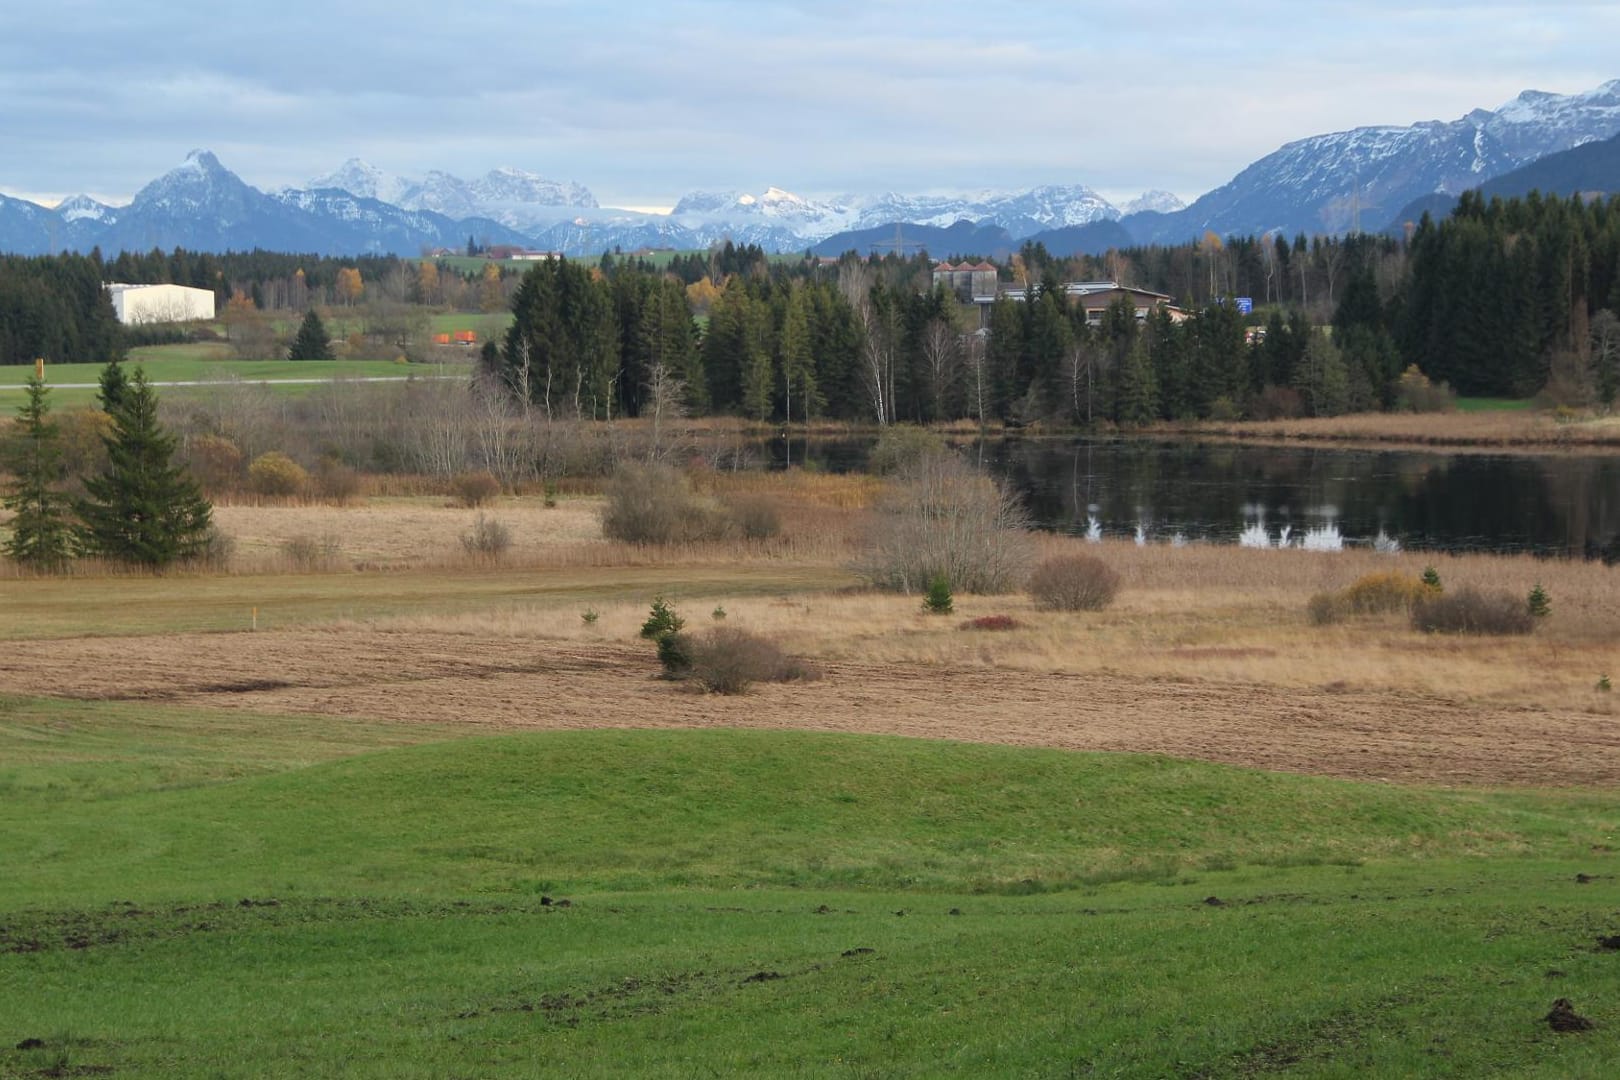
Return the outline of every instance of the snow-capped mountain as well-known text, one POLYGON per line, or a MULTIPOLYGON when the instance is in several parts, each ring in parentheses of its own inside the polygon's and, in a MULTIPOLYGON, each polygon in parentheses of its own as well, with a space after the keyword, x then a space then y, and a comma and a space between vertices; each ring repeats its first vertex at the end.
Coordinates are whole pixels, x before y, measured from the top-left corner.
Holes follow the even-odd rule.
POLYGON ((1080 185, 1048 185, 1020 192, 983 191, 971 194, 910 196, 889 192, 874 199, 851 196, 844 200, 858 209, 856 228, 867 228, 898 221, 945 228, 959 221, 1003 227, 1016 240, 1046 229, 1084 225, 1095 221, 1117 219, 1121 212, 1095 191, 1080 185))
POLYGON ((88 221, 105 223, 116 218, 117 212, 114 208, 83 194, 77 194, 62 200, 54 209, 58 216, 68 223, 88 221))
POLYGON ((1121 209, 1122 215, 1128 215, 1146 212, 1172 214, 1183 209, 1188 205, 1179 197, 1171 192, 1160 190, 1150 190, 1127 203, 1121 209))
POLYGON ((493 169, 484 176, 470 181, 442 171, 432 171, 417 180, 386 172, 360 159, 350 159, 334 172, 309 181, 308 189, 334 189, 392 204, 406 210, 429 211, 455 219, 486 218, 518 230, 545 228, 567 219, 571 208, 597 208, 597 201, 588 189, 575 182, 558 182, 530 172, 508 167, 493 169))
POLYGON ((1495 111, 1476 110, 1452 122, 1430 121, 1403 127, 1365 127, 1306 138, 1286 145, 1240 172, 1232 181, 1200 198, 1182 212, 1124 222, 1139 241, 1177 242, 1210 230, 1223 234, 1344 232, 1356 227, 1378 230, 1403 206, 1429 193, 1456 194, 1539 158, 1620 132, 1620 79, 1585 93, 1563 96, 1529 90, 1495 111))

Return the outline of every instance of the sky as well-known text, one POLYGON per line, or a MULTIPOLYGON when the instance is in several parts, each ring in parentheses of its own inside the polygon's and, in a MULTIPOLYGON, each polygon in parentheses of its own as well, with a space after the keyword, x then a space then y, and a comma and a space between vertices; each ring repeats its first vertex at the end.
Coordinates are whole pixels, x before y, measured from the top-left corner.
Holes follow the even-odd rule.
POLYGON ((1456 118, 1475 108, 1497 108, 1527 88, 1572 94, 1620 77, 1620 3, 1200 2, 1113 3, 979 0, 614 0, 503 0, 502 4, 359 0, 230 4, 169 0, 62 0, 42 6, 24 1, 0 9, 0 192, 49 203, 80 190, 119 204, 200 147, 258 188, 300 185, 354 157, 409 177, 437 169, 468 178, 506 165, 585 184, 605 206, 668 207, 689 190, 763 191, 770 184, 808 195, 1022 189, 1041 184, 1084 184, 1119 202, 1152 188, 1194 199, 1289 140, 1350 127, 1456 118))

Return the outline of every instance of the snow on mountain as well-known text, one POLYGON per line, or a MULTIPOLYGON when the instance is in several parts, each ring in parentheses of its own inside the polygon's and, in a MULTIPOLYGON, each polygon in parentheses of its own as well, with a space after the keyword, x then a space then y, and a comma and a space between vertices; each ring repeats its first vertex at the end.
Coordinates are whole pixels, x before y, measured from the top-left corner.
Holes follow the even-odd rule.
POLYGON ((768 238, 783 251, 804 246, 803 241, 819 239, 848 228, 854 217, 849 209, 837 202, 821 202, 772 186, 759 195, 729 191, 693 192, 681 197, 669 216, 677 224, 703 235, 712 233, 739 243, 763 243, 762 238, 768 238))
POLYGON ((72 223, 84 221, 95 222, 107 222, 116 216, 116 209, 83 194, 77 194, 62 200, 53 210, 66 222, 72 223))
POLYGON ((1399 209, 1421 196, 1434 193, 1456 194, 1542 157, 1620 132, 1620 79, 1584 93, 1564 96, 1529 90, 1497 111, 1475 110, 1452 122, 1428 121, 1404 127, 1373 126, 1315 136, 1292 142, 1250 165, 1227 184, 1204 195, 1183 211, 1165 216, 1132 231, 1139 241, 1176 242, 1210 230, 1223 234, 1260 234, 1277 228, 1289 233, 1343 232, 1359 227, 1378 230, 1399 209))
POLYGON ((1187 204, 1179 197, 1171 192, 1155 189, 1144 193, 1121 208, 1122 214, 1127 215, 1144 212, 1163 213, 1173 213, 1184 209, 1187 204))
POLYGON ((984 191, 957 195, 907 195, 891 192, 873 198, 847 197, 847 202, 859 210, 854 227, 862 229, 899 221, 945 229, 959 221, 1001 226, 1016 240, 1046 229, 1085 225, 1095 221, 1117 219, 1121 213, 1093 190, 1079 185, 1050 185, 1019 192, 984 191))
POLYGON ((327 189, 340 190, 361 198, 369 198, 399 205, 413 183, 403 177, 384 171, 359 158, 351 158, 333 172, 309 181, 307 187, 312 190, 327 189))

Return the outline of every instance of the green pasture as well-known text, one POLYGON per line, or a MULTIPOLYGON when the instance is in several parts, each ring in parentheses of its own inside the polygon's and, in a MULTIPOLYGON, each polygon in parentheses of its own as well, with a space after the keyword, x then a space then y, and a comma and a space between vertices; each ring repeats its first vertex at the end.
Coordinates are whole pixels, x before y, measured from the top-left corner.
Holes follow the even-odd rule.
POLYGON ((1528 411, 1534 407, 1534 401, 1530 399, 1459 397, 1456 401, 1458 410, 1464 412, 1493 412, 1528 411))
POLYGON ((1614 844, 1620 813, 1607 793, 1427 790, 1280 775, 1150 756, 1081 754, 876 737, 728 731, 601 731, 466 737, 457 729, 117 703, 10 698, 0 705, 0 1075, 241 1076, 1458 1076, 1604 1077, 1620 1053, 1620 954, 1598 944, 1620 928, 1614 844), (1555 998, 1568 997, 1596 1029, 1558 1035, 1541 1019, 1555 998))

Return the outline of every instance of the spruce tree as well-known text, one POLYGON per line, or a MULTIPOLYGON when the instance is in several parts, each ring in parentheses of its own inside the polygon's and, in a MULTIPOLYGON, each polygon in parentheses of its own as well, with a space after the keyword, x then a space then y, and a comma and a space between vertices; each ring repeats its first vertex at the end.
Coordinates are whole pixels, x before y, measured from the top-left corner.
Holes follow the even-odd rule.
POLYGON ((57 425, 49 419, 48 389, 37 374, 27 380, 27 398, 17 411, 20 436, 7 456, 7 465, 15 478, 0 503, 13 514, 10 537, 4 545, 5 554, 22 566, 51 573, 63 569, 75 552, 74 538, 68 519, 68 499, 53 489, 61 459, 57 425))
POLYGON ((84 485, 89 497, 78 502, 77 509, 81 521, 80 540, 86 553, 155 569, 201 553, 211 529, 211 507, 183 466, 173 463, 176 440, 157 423, 157 397, 147 382, 143 369, 137 367, 118 407, 111 414, 114 429, 103 440, 108 453, 108 469, 101 476, 85 478, 84 485))
POLYGON ((310 360, 321 361, 334 359, 329 346, 327 331, 313 306, 307 313, 289 350, 288 359, 294 361, 310 360))
POLYGON ((98 399, 103 410, 109 413, 113 412, 120 403, 127 387, 127 380, 120 361, 114 358, 105 365, 99 376, 99 386, 98 399))

